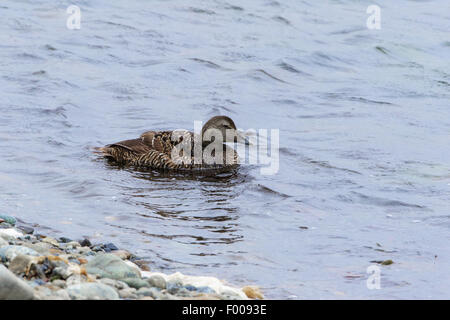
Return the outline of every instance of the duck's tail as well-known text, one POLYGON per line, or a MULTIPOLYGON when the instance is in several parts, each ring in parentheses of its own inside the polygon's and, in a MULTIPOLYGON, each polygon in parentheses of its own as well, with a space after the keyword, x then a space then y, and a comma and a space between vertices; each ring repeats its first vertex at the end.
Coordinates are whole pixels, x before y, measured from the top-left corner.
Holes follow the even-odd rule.
POLYGON ((108 156, 110 157, 112 156, 109 151, 109 148, 107 147, 94 147, 93 150, 94 153, 102 155, 108 157, 108 156))

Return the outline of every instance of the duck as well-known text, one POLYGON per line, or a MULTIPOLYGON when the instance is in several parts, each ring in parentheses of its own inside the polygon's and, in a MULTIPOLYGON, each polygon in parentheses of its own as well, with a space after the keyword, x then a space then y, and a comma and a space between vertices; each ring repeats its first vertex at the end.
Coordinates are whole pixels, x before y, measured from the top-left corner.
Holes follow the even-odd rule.
POLYGON ((95 148, 96 152, 120 165, 124 165, 166 171, 208 171, 213 170, 220 172, 236 169, 239 165, 239 157, 236 151, 225 143, 227 142, 249 144, 249 142, 242 131, 238 130, 234 122, 229 116, 213 116, 202 126, 201 135, 185 130, 161 131, 150 130, 143 133, 137 138, 109 144, 103 147, 95 148))

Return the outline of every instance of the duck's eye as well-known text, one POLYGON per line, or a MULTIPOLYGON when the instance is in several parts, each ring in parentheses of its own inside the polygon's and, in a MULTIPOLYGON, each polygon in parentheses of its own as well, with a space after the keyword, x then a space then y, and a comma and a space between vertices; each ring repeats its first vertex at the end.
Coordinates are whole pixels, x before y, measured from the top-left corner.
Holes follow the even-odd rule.
POLYGON ((230 129, 232 128, 228 125, 224 125, 224 128, 229 129, 230 129))

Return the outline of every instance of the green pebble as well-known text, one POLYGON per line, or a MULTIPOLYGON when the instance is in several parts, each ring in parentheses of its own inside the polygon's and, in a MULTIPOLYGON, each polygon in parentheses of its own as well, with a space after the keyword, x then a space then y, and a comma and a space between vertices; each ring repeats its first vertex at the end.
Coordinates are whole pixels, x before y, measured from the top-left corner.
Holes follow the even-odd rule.
POLYGON ((15 225, 17 221, 14 217, 5 215, 0 215, 0 219, 2 219, 6 222, 13 226, 15 225))

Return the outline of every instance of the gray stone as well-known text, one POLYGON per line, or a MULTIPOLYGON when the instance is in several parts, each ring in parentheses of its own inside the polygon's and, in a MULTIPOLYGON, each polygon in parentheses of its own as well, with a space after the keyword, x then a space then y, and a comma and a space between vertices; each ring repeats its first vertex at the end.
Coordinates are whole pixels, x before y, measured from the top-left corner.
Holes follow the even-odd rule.
POLYGON ((26 283, 22 280, 16 277, 12 272, 7 269, 2 265, 0 265, 0 300, 30 300, 34 298, 34 292, 32 288, 26 283))
POLYGON ((166 281, 162 276, 156 275, 154 275, 147 279, 146 280, 150 286, 155 287, 161 289, 166 289, 166 281))
POLYGON ((92 250, 88 247, 82 247, 84 246, 77 248, 77 252, 82 255, 86 255, 90 253, 91 251, 92 250))
POLYGON ((19 254, 13 259, 12 259, 9 265, 9 270, 14 273, 17 274, 25 273, 27 271, 28 267, 33 259, 31 256, 20 254, 19 254))
POLYGON ((119 290, 127 288, 129 288, 129 287, 125 282, 108 278, 103 278, 99 280, 99 282, 113 287, 119 290))
POLYGON ((131 278, 139 278, 139 272, 132 267, 129 266, 123 261, 118 257, 112 254, 99 254, 89 261, 86 265, 86 269, 89 274, 93 274, 103 278, 109 278, 113 279, 120 280, 131 278))
POLYGON ((22 245, 25 246, 38 252, 39 254, 44 255, 49 255, 49 251, 52 247, 52 245, 48 243, 40 242, 36 242, 38 243, 26 243, 22 245))
POLYGON ((34 229, 32 227, 24 226, 18 226, 17 229, 18 229, 24 233, 25 234, 29 235, 34 233, 34 229))
POLYGON ((142 279, 138 278, 126 278, 121 280, 126 283, 129 286, 137 289, 145 287, 150 287, 149 283, 146 281, 142 279))
POLYGON ((119 294, 120 298, 125 299, 137 299, 138 296, 136 294, 136 289, 132 288, 127 288, 119 291, 119 294))
POLYGON ((114 251, 111 253, 117 256, 123 260, 129 259, 131 256, 131 255, 128 251, 124 250, 116 250, 118 251, 114 251))
POLYGON ((73 270, 69 269, 69 266, 65 264, 63 266, 59 266, 53 269, 52 274, 53 276, 57 276, 65 280, 66 279, 73 275, 73 270))
POLYGON ((67 249, 73 249, 81 247, 81 246, 78 242, 74 241, 72 241, 66 244, 66 246, 67 249))
POLYGON ((23 236, 23 233, 22 233, 17 230, 13 228, 8 228, 6 229, 0 229, 0 238, 2 238, 7 241, 13 241, 17 239, 18 238, 23 236))
POLYGON ((75 284, 70 286, 66 289, 71 299, 82 300, 115 300, 119 299, 119 295, 114 289, 107 285, 99 283, 84 283, 80 284, 75 284))
POLYGON ((183 287, 183 285, 182 281, 177 279, 177 280, 168 281, 166 284, 167 288, 167 290, 170 294, 174 294, 183 287))
POLYGON ((56 290, 51 290, 47 288, 43 287, 38 287, 35 291, 35 295, 38 299, 43 300, 69 300, 71 299, 67 291, 62 289, 56 290))
POLYGON ((48 243, 55 247, 59 247, 59 244, 57 240, 53 238, 49 237, 46 237, 41 240, 41 241, 45 243, 48 243))
POLYGON ((6 260, 10 261, 14 259, 18 254, 33 256, 39 256, 40 254, 34 250, 24 246, 10 245, 6 246, 4 246, 0 248, 0 260, 6 260))
POLYGON ((141 289, 137 290, 136 294, 141 297, 143 296, 147 296, 151 297, 156 300, 157 299, 164 299, 164 296, 158 289, 154 288, 139 288, 141 289))

